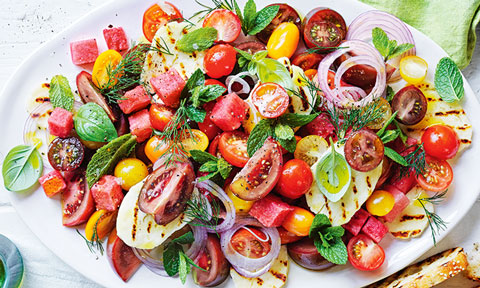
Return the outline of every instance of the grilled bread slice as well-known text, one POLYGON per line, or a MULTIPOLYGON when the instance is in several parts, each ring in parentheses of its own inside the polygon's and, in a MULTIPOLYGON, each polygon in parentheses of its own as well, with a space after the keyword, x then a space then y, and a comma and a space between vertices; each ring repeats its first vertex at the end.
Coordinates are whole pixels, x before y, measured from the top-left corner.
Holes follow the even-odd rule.
POLYGON ((432 287, 456 275, 467 268, 467 257, 463 250, 461 247, 457 247, 438 254, 418 263, 412 265, 380 281, 365 287, 368 288, 427 288, 432 287))

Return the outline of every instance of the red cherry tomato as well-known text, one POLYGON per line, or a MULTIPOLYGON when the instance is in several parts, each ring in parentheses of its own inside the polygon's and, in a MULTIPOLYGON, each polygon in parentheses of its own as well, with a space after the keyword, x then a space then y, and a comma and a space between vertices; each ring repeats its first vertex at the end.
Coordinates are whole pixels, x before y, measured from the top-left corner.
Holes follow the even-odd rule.
MULTIPOLYGON (((328 82, 329 88, 333 90, 335 87, 335 79, 336 73, 332 71, 329 70, 328 73, 327 84, 328 82)), ((348 84, 342 80, 340 80, 340 86, 344 87, 351 86, 348 84)))
POLYGON ((226 9, 217 9, 208 14, 203 23, 203 27, 211 27, 215 28, 218 32, 217 38, 216 42, 230 43, 236 40, 240 34, 241 30, 241 24, 240 20, 237 15, 230 11, 226 9))
POLYGON ((282 245, 292 243, 297 241, 303 238, 302 236, 298 236, 293 233, 286 230, 285 228, 281 227, 277 227, 277 229, 279 233, 282 245))
POLYGON ((231 74, 233 70, 236 63, 236 52, 234 48, 230 45, 226 44, 219 44, 209 49, 206 54, 204 60, 204 67, 207 75, 213 78, 220 78, 227 75, 231 74))
POLYGON ((156 3, 146 10, 143 16, 143 32, 148 41, 152 41, 158 29, 162 26, 167 24, 170 20, 174 19, 178 19, 183 17, 181 13, 173 4, 166 2, 161 7, 156 3))
POLYGON ((210 117, 211 116, 212 110, 215 105, 215 101, 211 101, 203 105, 203 109, 204 108, 206 112, 206 116, 203 122, 198 122, 198 126, 201 131, 205 133, 209 140, 211 140, 221 133, 221 129, 217 126, 213 122, 210 117))
POLYGON ((61 200, 63 215, 62 222, 64 226, 70 227, 79 225, 87 222, 89 218, 95 211, 95 204, 94 200, 84 176, 79 173, 73 172, 73 174, 66 176, 67 188, 62 194, 61 200))
POLYGON ((350 240, 347 247, 348 255, 349 262, 357 269, 365 271, 369 271, 378 269, 383 263, 385 259, 385 254, 383 248, 377 244, 371 239, 367 236, 363 234, 359 234, 350 240))
POLYGON ((306 125, 306 129, 309 135, 317 135, 322 137, 328 141, 329 138, 336 139, 335 128, 331 121, 330 122, 330 118, 327 114, 323 113, 316 117, 312 122, 311 122, 306 125))
POLYGON ((459 148, 460 143, 457 134, 451 127, 444 125, 435 125, 427 128, 422 136, 421 140, 424 145, 425 152, 429 155, 438 159, 444 160, 453 158, 456 154, 459 148))
POLYGON ((218 80, 214 79, 206 79, 205 82, 205 86, 212 85, 219 85, 226 89, 228 88, 223 83, 218 80))
POLYGON ((175 113, 173 109, 166 106, 157 104, 152 104, 149 111, 150 115, 150 121, 153 128, 157 130, 163 131, 173 118, 175 113))
POLYGON ((312 184, 313 180, 313 176, 309 165, 305 161, 298 159, 292 159, 285 163, 279 181, 276 186, 277 192, 284 196, 292 199, 296 199, 308 192, 312 184))
POLYGON ((232 132, 224 132, 220 137, 218 148, 225 160, 234 166, 239 167, 244 167, 249 159, 247 151, 247 143, 248 137, 245 133, 238 131, 232 132))
POLYGON ((270 82, 268 83, 264 83, 256 87, 252 94, 252 101, 254 105, 258 108, 259 112, 263 117, 270 118, 276 118, 283 114, 287 109, 289 104, 290 98, 284 88, 279 85, 275 83, 270 82))
POLYGON ((309 70, 310 69, 317 69, 319 64, 324 57, 324 55, 322 55, 315 53, 310 53, 306 52, 297 56, 293 59, 292 64, 298 66, 304 70, 305 71, 309 70))
POLYGON ((271 241, 261 241, 258 239, 268 239, 267 235, 261 231, 255 228, 251 227, 242 228, 235 232, 230 241, 233 248, 235 250, 240 254, 246 257, 253 259, 258 259, 263 257, 270 252, 271 248, 271 241))
POLYGON ((219 142, 221 135, 217 135, 210 143, 209 147, 208 148, 208 152, 214 156, 220 158, 218 157, 222 157, 221 153, 220 153, 218 148, 219 144, 219 142))
POLYGON ((447 161, 433 158, 427 156, 426 161, 427 165, 425 175, 417 175, 417 181, 420 186, 426 190, 436 192, 440 192, 445 190, 449 187, 453 180, 453 171, 450 165, 447 161))
POLYGON ((335 11, 327 8, 320 7, 310 11, 304 19, 303 30, 304 39, 307 47, 312 48, 317 46, 322 47, 329 47, 338 46, 345 37, 347 31, 345 22, 342 16, 335 11))

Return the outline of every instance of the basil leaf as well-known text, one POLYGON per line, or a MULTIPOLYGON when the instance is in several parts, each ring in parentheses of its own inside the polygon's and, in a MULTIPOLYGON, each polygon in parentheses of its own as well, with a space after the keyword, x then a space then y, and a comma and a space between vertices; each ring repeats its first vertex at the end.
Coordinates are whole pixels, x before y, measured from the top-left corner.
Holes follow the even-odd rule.
POLYGON ((177 244, 173 243, 168 245, 167 246, 163 252, 163 261, 165 270, 169 276, 175 276, 179 271, 179 265, 180 259, 179 253, 181 250, 181 246, 177 244))
POLYGON ((61 75, 56 75, 51 79, 49 93, 49 97, 52 104, 53 108, 59 107, 69 111, 73 110, 74 99, 74 95, 72 91, 67 78, 61 75))
POLYGON ((11 149, 8 153, 2 165, 2 174, 4 181, 4 185, 7 190, 15 192, 19 192, 27 190, 36 184, 42 173, 43 169, 43 162, 39 152, 37 151, 35 146, 20 145, 11 149))
POLYGON ((192 96, 191 99, 193 106, 197 107, 197 108, 206 103, 214 100, 221 96, 226 90, 225 88, 219 85, 209 85, 205 86, 201 85, 203 86, 198 86, 194 88, 191 92, 192 96))
POLYGON ((346 247, 341 238, 334 238, 336 239, 332 242, 334 243, 329 242, 329 246, 325 248, 325 245, 321 245, 319 250, 317 244, 315 244, 315 245, 319 251, 319 252, 326 260, 330 262, 338 265, 342 265, 346 264, 348 259, 348 255, 346 247))
POLYGON ((98 149, 91 159, 87 166, 86 173, 86 177, 88 185, 91 188, 95 182, 96 182, 104 175, 112 173, 114 168, 118 162, 129 155, 137 144, 136 137, 130 134, 126 134, 114 140, 102 147, 98 149))
MULTIPOLYGON (((265 83, 268 82, 273 82, 278 84, 288 91, 296 89, 292 79, 289 72, 285 66, 278 61, 274 59, 269 58, 265 58, 256 62, 258 76, 261 82, 265 83)), ((259 52, 254 55, 254 59, 255 57, 259 52)))
POLYGON ((209 161, 203 164, 199 169, 200 172, 216 172, 218 170, 217 165, 217 160, 213 161, 209 161))
POLYGON ((195 150, 190 150, 189 152, 193 159, 195 161, 201 164, 203 164, 210 161, 216 161, 219 159, 209 153, 204 151, 193 149, 195 150))
POLYGON ((75 129, 77 133, 80 138, 87 141, 102 142, 107 142, 112 140, 118 137, 118 135, 114 125, 113 124, 105 111, 99 105, 92 102, 86 104, 81 106, 74 119, 75 129))
POLYGON ((279 11, 279 7, 278 5, 274 5, 272 6, 268 6, 259 11, 256 16, 254 21, 253 28, 249 31, 248 35, 255 35, 257 34, 267 27, 272 21, 275 18, 279 11))
POLYGON ((388 147, 384 147, 384 152, 385 156, 386 156, 394 161, 399 164, 403 166, 407 166, 409 165, 405 158, 392 149, 388 147))
POLYGON ((190 244, 194 242, 195 240, 193 233, 190 231, 178 237, 173 240, 172 239, 172 243, 185 244, 190 244))
POLYGON ((434 81, 435 87, 438 93, 442 99, 446 102, 450 103, 461 100, 464 95, 463 79, 459 69, 453 60, 447 57, 443 57, 439 62, 436 68, 434 81))
POLYGON ((290 126, 279 123, 275 127, 275 138, 279 139, 286 140, 293 138, 294 138, 294 132, 292 128, 290 126))
POLYGON ((217 38, 218 33, 216 29, 212 27, 203 27, 186 34, 181 38, 177 42, 176 47, 181 51, 187 53, 192 53, 195 51, 203 51, 211 47, 214 43, 217 38))
POLYGON ((247 152, 251 158, 257 150, 262 147, 266 139, 270 136, 274 136, 274 130, 272 126, 272 121, 267 119, 263 119, 257 123, 251 132, 248 138, 247 143, 247 152))
POLYGON ((292 153, 294 153, 296 148, 297 141, 296 141, 295 137, 294 137, 287 139, 275 138, 283 148, 292 153))
POLYGON ((222 158, 219 158, 217 163, 218 171, 222 177, 223 179, 227 179, 230 174, 232 170, 232 165, 222 158))
POLYGON ((288 113, 279 117, 279 121, 283 124, 288 125, 293 128, 303 126, 309 123, 315 119, 318 115, 318 114, 303 115, 301 114, 292 113, 288 113))
POLYGON ((205 120, 206 115, 206 111, 200 108, 197 108, 193 106, 190 106, 186 107, 186 114, 189 119, 198 123, 203 123, 205 120))
POLYGON ((181 97, 182 99, 186 98, 190 96, 190 91, 196 87, 199 86, 203 86, 205 82, 205 76, 201 69, 197 69, 188 79, 181 93, 181 97))

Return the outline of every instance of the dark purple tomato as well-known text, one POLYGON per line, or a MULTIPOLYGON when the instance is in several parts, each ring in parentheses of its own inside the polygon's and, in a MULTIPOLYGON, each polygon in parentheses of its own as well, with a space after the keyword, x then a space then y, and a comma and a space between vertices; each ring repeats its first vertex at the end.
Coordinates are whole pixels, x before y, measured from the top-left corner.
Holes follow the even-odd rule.
POLYGON ((63 138, 57 137, 50 143, 48 153, 48 159, 51 165, 55 170, 64 171, 72 171, 78 168, 81 164, 84 158, 84 147, 78 138, 74 137, 63 138))
POLYGON ((291 258, 299 265, 305 268, 312 270, 324 270, 335 265, 321 256, 311 239, 307 237, 299 241, 292 243, 288 244, 288 253, 291 258))

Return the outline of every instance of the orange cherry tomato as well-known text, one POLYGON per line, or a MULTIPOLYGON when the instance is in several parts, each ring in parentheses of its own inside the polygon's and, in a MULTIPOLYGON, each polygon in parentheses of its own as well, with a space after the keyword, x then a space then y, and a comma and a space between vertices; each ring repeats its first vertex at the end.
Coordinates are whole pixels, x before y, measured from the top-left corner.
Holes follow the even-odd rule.
POLYGON ((416 176, 419 185, 426 190, 436 192, 440 192, 445 190, 449 187, 453 180, 453 171, 450 165, 447 161, 433 158, 427 155, 426 160, 427 165, 426 169, 425 174, 416 176))
POLYGON ((172 4, 167 2, 163 2, 162 7, 156 3, 146 10, 143 16, 143 32, 148 41, 152 41, 158 29, 162 26, 167 24, 170 20, 182 18, 181 12, 172 4))
POLYGON ((122 59, 122 55, 115 50, 108 50, 101 53, 97 58, 94 64, 92 72, 92 80, 95 85, 99 88, 108 88, 116 84, 116 79, 111 80, 109 75, 109 71, 113 71, 115 69, 122 59))
POLYGON ((92 241, 97 240, 101 240, 107 236, 112 231, 115 226, 116 222, 117 211, 98 210, 91 215, 86 225, 85 230, 85 235, 88 241, 92 241))
POLYGON ((277 229, 279 233, 282 245, 292 243, 298 241, 304 237, 298 236, 288 231, 282 227, 277 227, 277 229))
POLYGON ((313 80, 314 78, 317 74, 317 69, 309 69, 305 71, 305 75, 309 80, 313 80))
POLYGON ((247 152, 247 144, 248 136, 244 133, 240 131, 235 131, 231 132, 224 132, 220 137, 218 148, 221 154, 225 159, 228 162, 234 166, 239 167, 244 167, 250 158, 247 152))
POLYGON ((175 113, 175 112, 172 108, 162 105, 156 104, 152 104, 149 111, 150 113, 150 121, 153 128, 157 130, 164 131, 164 130, 173 118, 175 113))
POLYGON ((267 82, 269 83, 264 83, 256 87, 252 94, 252 100, 253 104, 257 107, 259 112, 263 117, 270 118, 276 118, 283 114, 287 109, 289 104, 290 98, 285 89, 279 85, 272 82, 267 82))
POLYGON ((153 136, 153 137, 149 139, 144 148, 145 154, 152 163, 155 163, 168 149, 170 145, 166 142, 161 139, 161 137, 157 136, 153 136))
POLYGON ((286 218, 282 224, 282 227, 288 231, 298 236, 308 236, 309 234, 310 228, 313 222, 315 216, 309 211, 305 209, 298 207, 294 207, 294 210, 288 214, 286 218))
POLYGON ((290 22, 284 22, 277 27, 273 32, 268 41, 267 46, 268 56, 274 59, 278 59, 284 57, 290 58, 296 50, 298 45, 300 33, 298 27, 294 24, 290 22))

